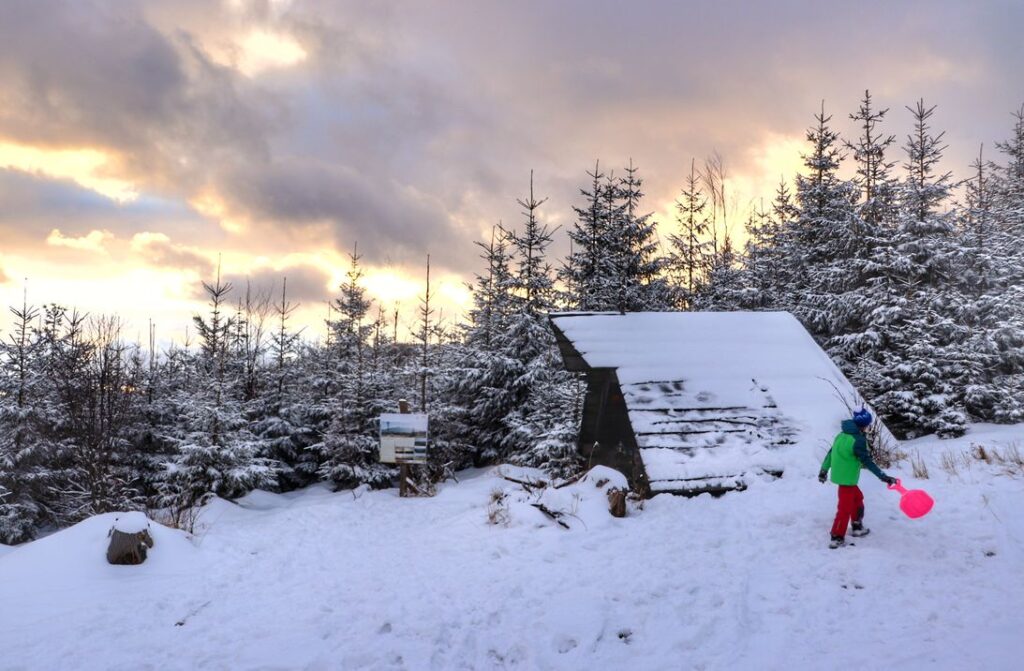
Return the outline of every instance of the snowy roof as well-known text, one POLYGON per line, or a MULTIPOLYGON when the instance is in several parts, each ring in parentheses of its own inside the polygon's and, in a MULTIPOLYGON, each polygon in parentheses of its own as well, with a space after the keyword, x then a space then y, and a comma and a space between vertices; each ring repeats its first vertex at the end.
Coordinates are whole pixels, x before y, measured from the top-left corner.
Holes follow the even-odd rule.
POLYGON ((689 482, 739 474, 753 470, 781 471, 794 459, 814 459, 806 448, 831 440, 848 411, 840 395, 848 399, 858 398, 851 385, 795 318, 784 312, 654 312, 646 313, 556 313, 550 318, 575 349, 566 362, 578 353, 588 368, 615 368, 652 491, 679 489, 689 482))

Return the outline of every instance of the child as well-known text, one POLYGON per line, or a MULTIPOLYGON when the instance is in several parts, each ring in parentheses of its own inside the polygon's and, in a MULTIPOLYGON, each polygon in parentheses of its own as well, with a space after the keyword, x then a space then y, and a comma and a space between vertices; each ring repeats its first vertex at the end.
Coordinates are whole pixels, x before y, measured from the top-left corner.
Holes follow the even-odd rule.
POLYGON ((863 430, 873 422, 872 414, 864 408, 854 413, 853 418, 842 422, 842 431, 837 435, 829 452, 823 461, 819 475, 819 481, 824 483, 831 468, 831 481, 838 485, 838 509, 831 531, 830 549, 837 548, 845 544, 845 536, 848 523, 852 520, 851 536, 859 537, 869 534, 869 529, 863 526, 864 505, 862 492, 857 486, 861 468, 865 467, 885 483, 894 484, 896 479, 882 472, 872 459, 868 451, 866 439, 863 430))

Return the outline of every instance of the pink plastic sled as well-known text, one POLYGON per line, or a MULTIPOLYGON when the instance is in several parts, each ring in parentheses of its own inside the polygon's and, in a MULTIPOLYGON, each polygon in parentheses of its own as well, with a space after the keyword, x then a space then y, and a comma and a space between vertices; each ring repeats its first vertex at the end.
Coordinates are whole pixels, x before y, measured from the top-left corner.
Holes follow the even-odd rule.
POLYGON ((923 490, 908 490, 903 487, 900 480, 897 480, 895 484, 888 485, 888 489, 895 490, 901 494, 900 507, 903 512, 909 517, 913 519, 919 518, 927 514, 932 508, 934 504, 934 500, 923 490))

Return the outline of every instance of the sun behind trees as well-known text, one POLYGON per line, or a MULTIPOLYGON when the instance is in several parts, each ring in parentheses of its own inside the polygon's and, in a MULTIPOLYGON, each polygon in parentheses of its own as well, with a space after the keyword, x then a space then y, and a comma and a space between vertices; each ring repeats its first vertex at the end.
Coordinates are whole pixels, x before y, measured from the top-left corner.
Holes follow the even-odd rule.
POLYGON ((1024 417, 1024 107, 1016 114, 1010 139, 995 145, 1002 162, 991 162, 982 150, 962 183, 940 170, 944 134, 934 129, 935 108, 920 101, 906 108, 914 127, 901 146, 884 128, 890 117, 867 93, 851 117, 858 134, 844 141, 823 106, 808 129, 803 173, 780 185, 772 201, 745 214, 745 243, 738 249, 729 227, 737 223, 721 157, 690 164, 668 232, 644 210, 642 173, 631 162, 618 173, 598 163, 585 174, 568 231, 550 230, 540 214, 553 205, 535 195, 532 174, 516 225, 498 224, 479 246, 483 268, 471 284, 473 304, 465 323, 454 324, 433 311, 428 274, 415 342, 399 342, 398 313, 388 314, 365 295, 357 247, 350 256, 350 271, 328 313, 326 339, 314 343, 289 327, 293 310, 285 279, 271 297, 215 278, 205 285, 209 308, 195 319, 198 339, 159 352, 127 341, 117 318, 90 318, 61 306, 15 306, 13 327, 0 345, 0 542, 15 543, 102 511, 159 508, 181 518, 211 495, 236 497, 256 487, 285 491, 323 480, 340 487, 388 487, 395 473, 377 460, 375 417, 404 397, 431 414, 432 448, 428 477, 439 478, 466 466, 510 461, 568 475, 580 468, 575 447, 582 390, 580 381, 562 369, 546 319, 551 311, 787 310, 797 317, 901 438, 928 433, 959 435, 968 421, 1018 422, 1024 417), (558 233, 567 236, 572 246, 566 259, 552 259, 549 248, 558 233), (853 178, 840 176, 843 165, 853 165, 853 178))

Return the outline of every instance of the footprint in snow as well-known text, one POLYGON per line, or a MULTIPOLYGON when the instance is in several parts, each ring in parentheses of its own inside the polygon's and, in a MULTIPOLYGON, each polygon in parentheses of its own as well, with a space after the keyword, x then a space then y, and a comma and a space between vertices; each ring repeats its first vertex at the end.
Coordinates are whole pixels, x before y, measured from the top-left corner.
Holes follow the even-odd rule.
POLYGON ((566 654, 578 646, 578 642, 573 638, 566 636, 561 636, 556 641, 556 649, 559 654, 566 654))

